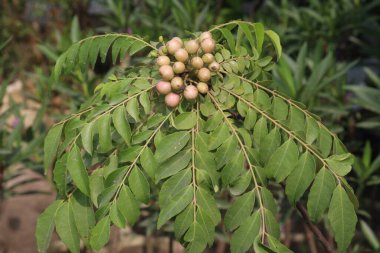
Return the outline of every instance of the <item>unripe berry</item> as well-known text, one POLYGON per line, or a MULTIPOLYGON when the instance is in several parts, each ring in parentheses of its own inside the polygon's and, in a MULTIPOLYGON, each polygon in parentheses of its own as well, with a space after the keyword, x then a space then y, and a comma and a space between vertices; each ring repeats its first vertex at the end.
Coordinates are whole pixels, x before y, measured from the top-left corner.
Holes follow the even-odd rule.
POLYGON ((185 64, 181 62, 175 62, 173 65, 173 69, 174 73, 179 74, 183 73, 185 70, 185 64))
POLYGON ((163 42, 164 40, 163 36, 159 36, 159 42, 163 42))
POLYGON ((170 81, 174 76, 174 72, 171 66, 167 65, 166 65, 159 67, 159 72, 164 81, 170 81))
POLYGON ((198 42, 195 40, 190 40, 185 43, 185 47, 186 51, 190 54, 194 54, 198 51, 199 47, 200 47, 198 42))
POLYGON ((211 77, 211 73, 209 69, 205 68, 201 68, 198 72, 197 76, 200 81, 205 82, 209 81, 211 77))
POLYGON ((167 49, 170 54, 174 55, 177 50, 181 48, 181 43, 176 40, 170 40, 166 45, 167 49))
POLYGON ((175 52, 175 57, 178 61, 183 62, 187 61, 188 57, 189 57, 188 52, 184 49, 181 48, 179 49, 175 52))
POLYGON ((198 91, 202 94, 206 94, 207 93, 209 89, 207 84, 203 82, 199 82, 197 85, 197 87, 198 91))
POLYGON ((199 40, 201 42, 206 39, 212 38, 212 36, 210 32, 204 32, 200 35, 199 40))
POLYGON ((196 69, 199 69, 203 67, 203 62, 201 58, 197 56, 195 57, 193 57, 191 61, 191 65, 196 69))
POLYGON ((220 64, 214 61, 208 66, 210 70, 214 72, 219 71, 220 67, 220 64))
POLYGON ((181 47, 183 46, 183 42, 181 38, 177 37, 173 37, 172 40, 178 41, 180 43, 181 47))
POLYGON ((160 81, 156 84, 156 88, 159 93, 165 95, 171 92, 171 86, 170 82, 164 81, 160 81))
POLYGON ((160 48, 159 46, 158 53, 158 54, 162 56, 162 55, 166 55, 167 53, 167 48, 165 46, 161 46, 160 48))
POLYGON ((174 93, 170 93, 165 96, 165 102, 167 106, 172 108, 177 107, 180 101, 180 96, 178 94, 174 93))
POLYGON ((159 66, 168 65, 170 64, 170 60, 169 57, 165 56, 159 56, 156 61, 156 62, 159 66))
POLYGON ((197 98, 198 94, 198 90, 195 86, 191 85, 190 85, 186 86, 186 87, 184 91, 184 97, 189 101, 195 100, 197 98))
POLYGON ((203 55, 202 58, 203 62, 207 64, 209 64, 214 61, 214 57, 211 53, 207 53, 203 55))
POLYGON ((183 79, 180 77, 174 77, 171 81, 171 86, 174 91, 181 91, 179 90, 183 89, 183 79))
POLYGON ((215 43, 213 39, 209 38, 207 39, 206 39, 201 42, 201 46, 202 50, 206 53, 210 53, 214 51, 215 47, 215 43))

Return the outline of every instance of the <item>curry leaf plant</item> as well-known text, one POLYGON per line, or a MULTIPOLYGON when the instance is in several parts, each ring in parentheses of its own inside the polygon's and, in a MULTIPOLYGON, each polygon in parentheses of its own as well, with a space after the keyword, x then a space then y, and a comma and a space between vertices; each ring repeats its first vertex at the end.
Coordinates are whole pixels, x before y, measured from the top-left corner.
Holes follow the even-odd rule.
POLYGON ((107 244, 110 236, 110 225, 122 228, 135 225, 142 220, 142 209, 159 210, 159 217, 153 216, 157 229, 172 231, 188 252, 202 252, 213 245, 216 230, 229 233, 231 252, 292 252, 281 243, 278 213, 280 209, 271 191, 273 185, 282 185, 291 206, 306 202, 309 219, 316 223, 324 218, 328 221, 339 252, 344 252, 349 245, 355 231, 357 199, 344 177, 350 171, 353 159, 336 135, 323 125, 318 117, 306 110, 305 106, 268 87, 269 73, 282 51, 278 35, 261 24, 241 21, 232 22, 212 27, 209 31, 193 33, 189 38, 176 38, 166 41, 161 37, 159 42, 146 42, 141 37, 123 34, 113 34, 91 37, 76 43, 58 59, 53 74, 56 78, 79 67, 84 71, 98 60, 104 61, 109 55, 114 61, 138 53, 141 62, 127 69, 122 77, 111 76, 108 81, 98 85, 94 95, 80 110, 52 127, 45 140, 45 171, 53 170, 53 180, 57 190, 57 199, 42 214, 38 220, 36 234, 39 252, 46 252, 54 229, 72 253, 80 252, 80 240, 90 249, 98 250, 107 244), (230 204, 226 212, 220 204, 223 200, 230 204))

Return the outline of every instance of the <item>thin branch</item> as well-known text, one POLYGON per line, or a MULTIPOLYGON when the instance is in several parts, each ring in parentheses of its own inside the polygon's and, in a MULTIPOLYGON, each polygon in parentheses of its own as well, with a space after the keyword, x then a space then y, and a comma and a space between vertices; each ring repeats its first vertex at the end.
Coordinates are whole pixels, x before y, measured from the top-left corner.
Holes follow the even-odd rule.
POLYGON ((312 232, 328 253, 334 253, 336 252, 333 245, 332 246, 317 226, 312 223, 310 219, 304 206, 299 202, 297 202, 296 205, 297 210, 298 210, 302 217, 306 225, 312 232))

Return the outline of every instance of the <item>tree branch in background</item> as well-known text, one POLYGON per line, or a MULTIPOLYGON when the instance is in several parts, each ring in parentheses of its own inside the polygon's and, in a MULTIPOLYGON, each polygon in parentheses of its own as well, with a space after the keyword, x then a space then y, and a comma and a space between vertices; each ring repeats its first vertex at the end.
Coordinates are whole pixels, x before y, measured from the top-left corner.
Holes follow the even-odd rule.
POLYGON ((336 252, 333 245, 331 245, 317 226, 312 223, 310 219, 304 206, 299 202, 296 205, 297 210, 298 210, 302 217, 306 225, 311 231, 319 241, 328 253, 334 253, 336 252))

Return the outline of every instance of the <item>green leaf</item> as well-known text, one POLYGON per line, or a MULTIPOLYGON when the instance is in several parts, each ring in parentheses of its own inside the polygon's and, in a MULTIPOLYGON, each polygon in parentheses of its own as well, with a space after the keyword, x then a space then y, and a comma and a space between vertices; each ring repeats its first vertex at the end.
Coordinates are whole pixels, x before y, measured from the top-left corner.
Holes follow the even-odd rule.
POLYGON ((164 137, 157 145, 155 155, 156 160, 160 163, 175 155, 176 154, 184 148, 188 142, 190 138, 190 134, 188 132, 180 131, 172 134, 170 134, 164 137))
POLYGON ((111 127, 110 126, 110 115, 111 114, 107 113, 103 115, 98 119, 97 124, 99 136, 99 142, 100 152, 105 152, 109 151, 112 147, 111 127))
POLYGON ((352 164, 354 163, 354 158, 351 154, 347 153, 343 154, 333 155, 325 159, 329 166, 329 168, 337 174, 341 176, 345 176, 346 175, 350 172, 352 168, 352 164))
POLYGON ((186 169, 188 170, 183 170, 173 176, 164 182, 164 183, 161 188, 159 195, 159 205, 161 206, 165 206, 170 200, 173 197, 182 189, 186 187, 186 186, 190 184, 192 176, 191 169, 186 169))
POLYGON ((105 216, 100 220, 92 230, 91 233, 90 242, 92 249, 97 250, 99 250, 106 245, 110 238, 110 220, 109 216, 105 216))
POLYGON ((197 203, 199 207, 200 208, 204 209, 206 213, 210 216, 215 226, 219 223, 221 219, 221 215, 219 210, 217 206, 215 198, 207 191, 204 189, 200 187, 197 188, 196 195, 197 203))
POLYGON ((260 161, 264 164, 266 164, 271 155, 276 151, 281 144, 281 135, 279 129, 275 126, 269 133, 269 134, 265 136, 261 145, 259 148, 260 154, 259 152, 260 157, 260 161))
POLYGON ((126 118, 126 113, 125 108, 124 106, 120 106, 113 112, 112 117, 113 123, 117 131, 127 144, 130 145, 131 138, 131 134, 132 135, 130 126, 126 118))
POLYGON ((243 153, 240 149, 239 151, 235 152, 234 153, 233 157, 229 160, 223 168, 221 175, 222 181, 225 186, 226 186, 233 182, 237 179, 244 168, 244 161, 245 161, 243 153))
POLYGON ((210 152, 205 152, 199 151, 195 153, 195 167, 200 170, 205 172, 209 176, 214 187, 218 187, 219 176, 217 172, 216 163, 215 159, 214 154, 210 152))
POLYGON ((158 164, 150 148, 146 147, 141 154, 140 159, 140 163, 142 167, 143 168, 150 178, 154 180, 156 171, 157 171, 158 165, 158 164))
POLYGON ((304 132, 305 124, 305 116, 303 112, 297 108, 293 107, 290 107, 289 118, 289 127, 292 131, 297 132, 304 132))
POLYGON ((190 150, 184 150, 162 163, 157 170, 156 177, 155 175, 156 182, 173 175, 177 173, 186 167, 187 167, 191 159, 191 154, 190 150))
POLYGON ((173 126, 177 129, 180 130, 185 130, 190 129, 194 127, 197 121, 197 116, 195 112, 185 112, 178 115, 178 116, 174 118, 173 126))
POLYGON ((287 253, 292 253, 294 252, 290 250, 278 240, 274 237, 269 234, 268 237, 269 246, 276 252, 287 253))
POLYGON ((193 222, 194 214, 194 205, 188 205, 188 207, 176 217, 174 225, 174 230, 176 238, 179 239, 184 235, 189 228, 193 222))
POLYGON ((271 212, 273 213, 277 213, 277 205, 274 198, 272 193, 267 188, 263 187, 262 187, 260 191, 262 197, 263 205, 263 206, 271 212))
POLYGON ((328 216, 329 221, 334 234, 335 239, 337 243, 339 252, 344 252, 348 247, 354 235, 357 221, 357 217, 355 212, 354 207, 349 198, 346 192, 342 186, 338 185, 334 190, 329 209, 328 216))
POLYGON ((204 241, 193 241, 187 245, 185 249, 185 253, 200 253, 204 252, 205 247, 206 249, 207 243, 204 241))
POLYGON ((91 199, 95 206, 98 207, 98 197, 100 194, 104 189, 104 182, 103 173, 101 169, 98 169, 94 171, 89 178, 89 183, 91 191, 91 199))
POLYGON ((277 97, 273 97, 273 115, 275 119, 282 121, 286 120, 288 115, 288 106, 286 102, 282 99, 277 97))
POLYGON ((292 139, 288 139, 285 143, 280 146, 272 155, 266 167, 269 176, 275 178, 276 182, 280 182, 284 180, 292 171, 295 167, 295 163, 298 159, 298 147, 292 139))
MULTIPOLYGON (((248 109, 247 114, 244 120, 244 127, 248 130, 250 130, 254 128, 254 126, 256 130, 255 124, 256 124, 257 116, 256 112, 252 109, 248 109)), ((266 123, 265 119, 257 121, 257 125, 258 123, 260 125, 256 128, 259 130, 261 129, 261 127, 266 127, 266 123), (265 122, 265 126, 264 125, 265 122)), ((255 134, 255 131, 254 132, 255 134)))
POLYGON ((225 215, 224 219, 224 223, 227 229, 231 231, 233 230, 242 224, 248 216, 250 216, 254 207, 255 195, 253 191, 250 191, 238 197, 228 209, 225 215))
POLYGON ((55 185, 57 189, 59 195, 64 196, 66 196, 67 192, 67 154, 64 154, 56 161, 53 172, 53 177, 55 185))
POLYGON ((148 115, 150 113, 151 109, 151 104, 149 94, 148 92, 143 92, 139 97, 139 101, 142 106, 143 106, 145 114, 148 115))
POLYGON ((263 117, 261 117, 257 122, 254 127, 253 136, 255 142, 258 147, 260 147, 263 142, 265 137, 268 133, 267 120, 263 117))
POLYGON ((267 209, 264 209, 265 224, 267 233, 273 236, 278 239, 280 238, 280 228, 278 223, 275 217, 273 212, 267 209))
POLYGON ((60 238, 72 253, 80 253, 80 239, 79 234, 76 227, 73 213, 70 206, 70 202, 63 202, 61 206, 58 210, 56 214, 55 219, 56 230, 60 238))
POLYGON ((245 172, 240 176, 241 177, 237 179, 230 188, 230 191, 232 195, 239 195, 246 191, 251 182, 252 176, 249 170, 245 172))
POLYGON ((94 127, 94 122, 89 122, 83 127, 80 133, 83 147, 86 151, 87 152, 91 155, 93 151, 93 145, 94 127))
POLYGON ((325 128, 321 127, 320 128, 318 142, 318 147, 323 157, 327 157, 330 154, 332 146, 332 138, 330 134, 325 128))
POLYGON ((62 203, 62 201, 60 200, 56 200, 46 208, 42 214, 38 217, 36 227, 36 233, 35 233, 37 245, 37 249, 38 253, 45 253, 47 250, 49 246, 53 232, 55 227, 54 220, 56 213, 62 203))
POLYGON ((306 117, 306 142, 307 144, 311 144, 318 138, 319 134, 319 127, 317 121, 311 117, 306 117))
POLYGON ((58 147, 60 142, 63 126, 65 124, 60 124, 51 128, 48 132, 45 138, 44 147, 44 173, 47 174, 48 170, 51 166, 56 156, 58 147))
POLYGON ((326 209, 329 205, 331 198, 333 192, 336 184, 334 177, 326 168, 322 168, 318 173, 310 190, 307 206, 308 212, 310 217, 313 222, 318 222, 326 209))
POLYGON ((137 166, 135 166, 129 176, 128 181, 131 189, 133 193, 136 197, 136 199, 144 203, 148 203, 150 196, 150 186, 145 176, 140 170, 137 166))
POLYGON ((278 34, 271 30, 266 30, 265 33, 271 40, 275 48, 277 55, 277 60, 279 60, 282 54, 282 48, 278 34))
POLYGON ((119 228, 123 228, 126 226, 126 222, 125 218, 121 212, 120 211, 117 205, 113 202, 112 202, 110 207, 109 216, 112 223, 119 228))
POLYGON ((124 185, 121 189, 119 195, 117 199, 117 204, 118 208, 123 215, 125 219, 128 223, 129 225, 133 226, 137 220, 140 214, 140 212, 139 205, 134 196, 129 188, 129 187, 124 185))
POLYGON ((258 235, 260 230, 260 216, 259 212, 256 212, 247 218, 246 218, 242 225, 233 233, 231 240, 231 252, 234 253, 240 253, 247 252, 249 249, 253 244, 255 239, 258 235))
POLYGON ((220 28, 222 29, 219 29, 223 35, 226 39, 228 44, 228 46, 232 53, 235 53, 235 41, 234 37, 229 29, 225 28, 220 28))
POLYGON ((127 103, 127 105, 126 107, 127 111, 132 118, 137 122, 141 121, 140 120, 140 116, 139 105, 138 101, 136 97, 132 97, 127 103))
POLYGON ((95 223, 95 216, 93 208, 90 199, 79 191, 75 191, 73 195, 72 201, 72 205, 71 205, 74 216, 75 223, 78 230, 79 234, 85 243, 88 244, 90 230, 94 227, 95 223))
POLYGON ((68 170, 75 184, 81 192, 83 192, 86 196, 90 196, 89 180, 87 172, 81 156, 80 151, 77 145, 74 145, 70 152, 68 156, 67 164, 68 170))
POLYGON ((219 126, 215 129, 215 130, 211 132, 210 137, 208 141, 208 150, 213 150, 219 147, 230 135, 227 125, 223 124, 219 126))
POLYGON ((175 216, 185 209, 188 204, 193 200, 193 189, 191 185, 187 186, 187 187, 182 189, 178 194, 174 196, 166 206, 162 206, 160 212, 158 219, 157 227, 158 229, 162 227, 165 223, 173 217, 175 216))
POLYGON ((217 163, 217 167, 218 169, 222 167, 231 159, 235 152, 234 152, 237 148, 237 141, 235 136, 231 135, 217 150, 215 157, 217 163))
POLYGON ((254 28, 256 40, 256 45, 258 53, 261 54, 262 48, 264 41, 264 27, 262 23, 254 23, 254 28))
POLYGON ((290 202, 293 206, 300 199, 313 180, 315 175, 316 165, 314 157, 308 152, 304 152, 300 157, 295 168, 292 172, 287 179, 286 184, 286 193, 290 202))

